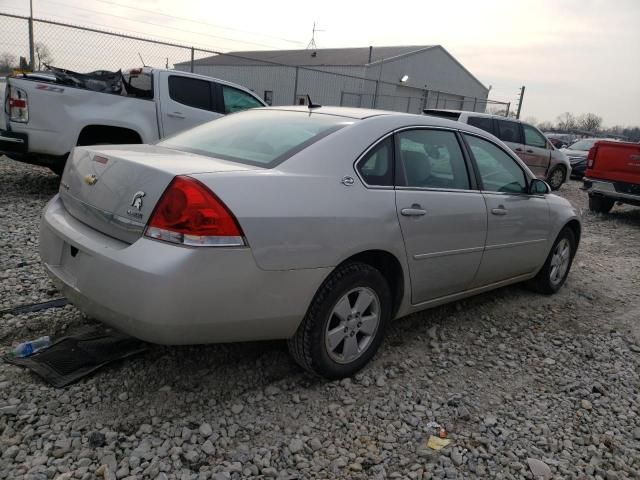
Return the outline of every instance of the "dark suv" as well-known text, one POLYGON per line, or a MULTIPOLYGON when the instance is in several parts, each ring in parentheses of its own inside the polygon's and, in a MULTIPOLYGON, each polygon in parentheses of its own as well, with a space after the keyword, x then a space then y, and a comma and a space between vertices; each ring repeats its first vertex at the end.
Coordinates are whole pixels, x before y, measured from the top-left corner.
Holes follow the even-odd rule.
POLYGON ((569 177, 572 169, 568 159, 564 153, 556 149, 553 145, 537 128, 521 121, 500 116, 467 111, 431 109, 424 109, 425 114, 463 122, 489 132, 501 140, 518 155, 537 177, 546 181, 553 190, 557 190, 569 177))

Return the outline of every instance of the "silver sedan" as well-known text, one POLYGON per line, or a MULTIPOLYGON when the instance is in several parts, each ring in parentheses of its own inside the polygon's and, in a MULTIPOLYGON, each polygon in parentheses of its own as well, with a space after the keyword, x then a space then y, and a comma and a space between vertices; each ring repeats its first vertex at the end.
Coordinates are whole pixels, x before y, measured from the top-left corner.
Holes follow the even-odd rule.
POLYGON ((524 280, 541 293, 555 293, 565 282, 581 235, 580 216, 566 200, 550 194, 548 185, 534 176, 524 163, 493 135, 469 125, 432 117, 360 109, 285 107, 250 110, 207 123, 154 145, 77 147, 69 157, 58 194, 47 206, 41 222, 40 245, 42 262, 58 286, 77 307, 96 319, 142 339, 166 345, 287 338, 292 356, 306 369, 332 379, 352 375, 375 355, 391 319, 524 280))

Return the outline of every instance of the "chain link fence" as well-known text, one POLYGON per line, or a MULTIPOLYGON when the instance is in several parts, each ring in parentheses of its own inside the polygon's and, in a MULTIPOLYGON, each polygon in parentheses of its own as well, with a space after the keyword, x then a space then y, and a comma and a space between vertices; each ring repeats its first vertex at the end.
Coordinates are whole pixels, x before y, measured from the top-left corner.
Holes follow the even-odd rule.
POLYGON ((308 93, 316 104, 382 109, 420 114, 424 108, 435 108, 483 111, 490 105, 493 111, 509 111, 509 103, 477 98, 462 97, 453 93, 416 88, 349 74, 338 67, 314 68, 286 65, 260 60, 260 74, 256 75, 255 65, 226 66, 222 69, 207 65, 200 60, 225 52, 135 36, 41 19, 33 19, 33 34, 34 54, 31 60, 30 50, 29 17, 0 13, 0 77, 16 69, 45 70, 47 64, 75 71, 118 70, 142 65, 199 73, 237 83, 249 88, 273 105, 306 104, 308 93))

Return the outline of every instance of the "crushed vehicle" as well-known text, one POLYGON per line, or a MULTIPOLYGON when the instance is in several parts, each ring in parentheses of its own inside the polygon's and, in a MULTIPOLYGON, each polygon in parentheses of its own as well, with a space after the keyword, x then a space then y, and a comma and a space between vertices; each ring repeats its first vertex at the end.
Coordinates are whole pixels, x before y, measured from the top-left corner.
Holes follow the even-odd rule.
POLYGON ((640 144, 627 142, 613 141, 597 141, 589 151, 586 161, 586 169, 584 179, 584 189, 588 192, 590 210, 600 213, 608 213, 613 207, 616 202, 637 206, 640 206, 640 144))
POLYGON ((61 175, 67 158, 74 147, 101 144, 129 144, 154 143, 160 139, 230 113, 267 105, 259 97, 244 87, 222 80, 186 72, 146 67, 114 72, 100 71, 83 74, 49 66, 49 71, 42 73, 16 74, 8 77, 4 99, 5 126, 0 131, 0 153, 19 161, 50 167, 55 172, 61 175))
POLYGON ((525 280, 538 292, 555 294, 565 282, 581 236, 580 214, 568 201, 553 194, 505 144, 483 130, 462 123, 429 116, 369 110, 310 105, 306 107, 256 108, 198 126, 153 145, 75 147, 61 180, 60 192, 48 203, 41 220, 39 250, 44 267, 65 296, 88 315, 143 340, 165 344, 179 344, 288 339, 291 354, 305 369, 329 378, 347 377, 363 367, 375 354, 392 319, 525 280))

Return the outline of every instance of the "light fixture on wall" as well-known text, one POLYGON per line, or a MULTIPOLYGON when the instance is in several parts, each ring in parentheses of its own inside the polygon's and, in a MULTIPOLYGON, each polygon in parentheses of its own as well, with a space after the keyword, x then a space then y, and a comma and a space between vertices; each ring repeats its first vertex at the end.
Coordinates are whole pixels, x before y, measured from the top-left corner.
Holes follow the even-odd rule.
POLYGON ((402 83, 404 83, 408 81, 409 77, 409 76, 405 74, 405 75, 402 76, 399 81, 402 83))

